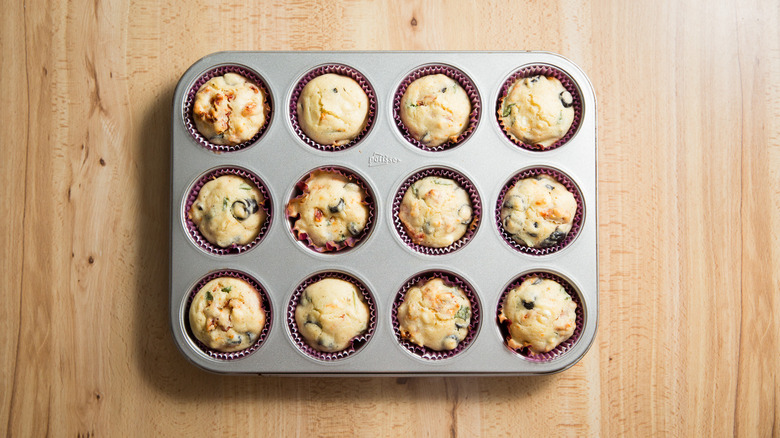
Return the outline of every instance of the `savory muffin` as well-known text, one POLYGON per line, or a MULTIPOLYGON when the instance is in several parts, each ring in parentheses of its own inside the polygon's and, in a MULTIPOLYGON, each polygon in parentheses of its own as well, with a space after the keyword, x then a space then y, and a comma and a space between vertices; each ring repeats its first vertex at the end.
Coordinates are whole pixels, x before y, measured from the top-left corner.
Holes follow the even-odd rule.
POLYGON ((543 148, 547 148, 563 137, 567 133, 573 122, 574 118, 573 98, 557 78, 538 75, 519 79, 515 82, 506 96, 502 98, 501 106, 498 114, 503 128, 509 135, 522 142, 529 145, 537 145, 543 148))
POLYGON ((552 350, 572 336, 576 327, 576 309, 577 305, 561 285, 555 281, 540 278, 532 275, 507 294, 500 312, 499 321, 508 323, 509 335, 507 345, 513 349, 519 349, 527 347, 532 354, 546 353, 552 350))
POLYGON ((434 278, 421 285, 410 288, 406 293, 403 303, 398 307, 398 320, 401 337, 417 345, 426 347, 436 351, 453 350, 467 335, 471 317, 471 305, 463 290, 457 287, 446 285, 442 279, 434 278))
POLYGON ((514 184, 505 195, 501 211, 501 222, 505 230, 516 242, 534 248, 545 248, 557 245, 563 240, 571 229, 574 217, 577 210, 577 203, 572 193, 564 186, 552 177, 545 174, 523 179, 514 184))
POLYGON ((328 73, 316 77, 306 84, 298 97, 297 106, 297 114, 300 127, 307 136, 316 142, 325 145, 333 145, 338 146, 348 143, 362 132, 366 124, 369 106, 369 100, 363 88, 352 78, 332 73, 328 73))
POLYGON ((251 346, 259 337, 265 324, 266 318, 259 292, 244 280, 228 277, 220 277, 206 283, 197 293, 191 304, 189 312, 189 322, 193 335, 204 344, 212 349, 224 352, 232 352, 245 349, 251 346))
POLYGON ((313 244, 319 248, 330 249, 339 245, 353 243, 366 227, 369 215, 369 208, 366 202, 366 193, 361 187, 349 180, 346 176, 334 171, 314 171, 305 183, 303 194, 291 200, 287 206, 287 215, 292 218, 299 218, 295 221, 293 229, 300 233, 305 233, 313 244))
POLYGON ((414 182, 407 190, 401 202, 399 210, 399 217, 408 235, 414 243, 427 247, 442 248, 450 245, 464 236, 473 219, 473 212, 468 192, 452 179, 435 176, 430 176, 414 182))
POLYGON ((465 131, 468 126, 471 109, 471 103, 465 90, 454 79, 442 74, 435 74, 421 77, 410 84, 401 98, 400 107, 400 118, 411 136, 427 147, 435 147, 449 141, 456 141, 459 135, 465 131))
POLYGON ((244 77, 235 73, 227 73, 222 76, 214 77, 201 86, 195 96, 193 107, 193 118, 197 129, 209 142, 220 145, 236 145, 249 140, 257 134, 264 124, 267 110, 266 99, 262 90, 244 77))
POLYGON ((223 248, 232 245, 245 245, 251 242, 256 238, 267 215, 265 210, 261 206, 266 201, 259 189, 251 182, 237 175, 223 175, 203 185, 189 211, 189 217, 198 228, 202 235, 211 243, 223 248))
POLYGON ((325 278, 314 283, 305 288, 295 309, 295 319, 299 332, 303 337, 308 345, 319 351, 328 352, 335 352, 343 350, 349 346, 353 338, 363 333, 367 330, 369 318, 369 308, 357 286, 349 282, 335 278, 325 278))

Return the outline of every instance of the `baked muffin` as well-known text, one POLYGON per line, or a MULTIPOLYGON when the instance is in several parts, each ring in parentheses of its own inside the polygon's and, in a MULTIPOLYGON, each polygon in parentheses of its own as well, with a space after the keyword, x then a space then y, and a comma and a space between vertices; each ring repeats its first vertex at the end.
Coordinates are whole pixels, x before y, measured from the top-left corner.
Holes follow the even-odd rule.
POLYGON ((564 186, 552 177, 545 174, 520 180, 508 190, 504 198, 501 211, 501 222, 505 230, 518 243, 535 248, 545 248, 557 245, 563 240, 571 229, 574 217, 577 210, 577 203, 572 193, 564 186))
POLYGON ((264 125, 267 111, 266 98, 262 90, 244 77, 235 73, 226 73, 225 75, 212 78, 200 87, 194 98, 193 111, 193 118, 197 129, 209 142, 220 145, 236 145, 249 140, 255 136, 264 125))
POLYGON ((463 237, 473 219, 473 212, 468 192, 451 179, 435 176, 430 176, 414 182, 407 190, 401 202, 399 210, 399 217, 407 233, 414 243, 424 246, 438 248, 446 247, 463 237))
POLYGON ((427 147, 435 147, 449 141, 456 141, 459 135, 465 131, 468 126, 471 109, 471 103, 465 90, 454 79, 442 74, 435 74, 421 77, 410 84, 401 98, 400 107, 400 118, 411 136, 427 147))
POLYGON ((555 281, 531 276, 509 292, 504 301, 499 318, 501 322, 508 322, 510 335, 506 343, 512 350, 527 347, 532 354, 546 353, 552 350, 572 336, 576 327, 576 309, 577 305, 561 285, 555 281))
POLYGON ((471 317, 471 305, 463 290, 457 287, 446 285, 442 279, 434 278, 419 286, 412 287, 407 291, 403 302, 398 309, 399 330, 402 337, 417 345, 426 347, 436 351, 453 350, 467 335, 471 317))
POLYGON ((308 345, 319 351, 328 352, 335 352, 343 350, 349 346, 352 339, 367 330, 369 318, 369 308, 357 286, 349 282, 335 278, 325 278, 310 285, 303 291, 299 302, 295 310, 295 319, 299 332, 303 337, 308 345))
POLYGON ((316 77, 306 84, 298 97, 297 106, 297 114, 300 127, 307 136, 319 144, 339 146, 348 143, 360 134, 366 125, 369 103, 366 93, 356 81, 349 77, 336 74, 328 73, 316 77))
POLYGON ((232 245, 245 245, 251 242, 256 238, 268 214, 260 206, 266 201, 259 189, 251 182, 236 175, 223 175, 204 184, 189 211, 189 217, 198 228, 202 235, 211 243, 223 248, 232 245))
POLYGON ((220 277, 206 283, 197 293, 191 304, 189 312, 189 323, 194 336, 205 345, 212 349, 224 352, 232 352, 242 350, 251 346, 259 337, 265 324, 266 318, 259 292, 244 280, 228 277, 220 277))
POLYGON ((538 75, 531 77, 521 78, 513 84, 509 92, 502 100, 499 112, 499 118, 505 131, 517 140, 529 145, 537 145, 543 148, 547 148, 563 137, 567 133, 573 122, 574 118, 573 98, 557 78, 538 75))
POLYGON ((369 217, 369 209, 367 204, 365 191, 342 174, 332 171, 316 171, 307 179, 302 195, 291 200, 287 206, 287 215, 292 218, 297 217, 293 229, 301 233, 305 233, 314 245, 321 248, 330 249, 342 244, 351 245, 365 228, 369 217))

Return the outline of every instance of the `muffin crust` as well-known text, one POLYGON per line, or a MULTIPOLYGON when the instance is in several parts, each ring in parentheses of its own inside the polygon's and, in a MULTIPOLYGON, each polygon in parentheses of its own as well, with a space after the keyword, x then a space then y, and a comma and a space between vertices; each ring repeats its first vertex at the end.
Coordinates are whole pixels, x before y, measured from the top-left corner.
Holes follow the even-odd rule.
POLYGON ((214 77, 201 86, 195 96, 193 107, 193 117, 196 128, 209 142, 220 145, 237 145, 253 138, 264 125, 267 111, 266 97, 261 89, 241 75, 234 73, 227 73, 222 76, 214 77))

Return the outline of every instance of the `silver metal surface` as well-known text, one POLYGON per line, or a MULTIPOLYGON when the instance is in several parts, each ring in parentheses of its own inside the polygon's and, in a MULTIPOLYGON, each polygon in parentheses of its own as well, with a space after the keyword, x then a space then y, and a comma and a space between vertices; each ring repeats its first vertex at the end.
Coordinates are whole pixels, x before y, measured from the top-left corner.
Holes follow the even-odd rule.
POLYGON ((305 375, 512 375, 555 373, 566 369, 581 359, 595 338, 598 310, 597 209, 597 131, 595 94, 587 77, 576 65, 561 56, 545 52, 219 52, 199 60, 186 71, 176 87, 173 101, 172 134, 170 309, 171 327, 177 346, 192 363, 212 372, 305 375), (286 308, 296 286, 311 274, 328 270, 347 272, 363 280, 376 299, 378 323, 372 340, 353 356, 334 362, 318 361, 302 353, 293 343, 286 325, 286 308), (411 354, 395 340, 391 323, 391 303, 405 281, 417 273, 435 268, 459 274, 473 286, 482 304, 481 327, 473 343, 458 356, 438 361, 427 361, 411 354), (275 216, 264 240, 243 255, 212 256, 192 242, 183 224, 185 199, 192 184, 208 170, 223 166, 241 166, 259 175, 270 191, 275 216), (472 241, 456 252, 439 256, 420 255, 406 246, 393 228, 390 208, 394 193, 409 175, 426 167, 447 167, 460 171, 476 185, 483 204, 481 223, 472 241), (585 212, 581 230, 575 241, 560 251, 544 256, 521 255, 501 239, 493 213, 501 186, 519 170, 536 166, 550 166, 570 176, 582 192, 585 212), (363 177, 377 195, 374 232, 356 248, 339 254, 317 254, 295 241, 283 212, 296 182, 309 171, 322 166, 345 166, 363 177), (226 361, 212 359, 199 349, 186 332, 186 299, 193 286, 208 273, 223 269, 240 270, 256 278, 269 293, 274 319, 266 341, 256 352, 242 359, 226 361), (185 128, 182 107, 190 87, 201 74, 220 64, 238 64, 251 68, 264 78, 273 97, 274 113, 267 132, 258 143, 238 152, 215 153, 200 146, 185 128), (511 280, 528 271, 550 271, 567 278, 579 293, 584 313, 584 327, 578 342, 567 352, 552 361, 539 363, 528 360, 506 348, 495 319, 499 296, 511 280), (442 63, 456 67, 468 75, 477 86, 483 104, 479 124, 470 138, 458 147, 442 152, 422 151, 405 141, 392 119, 392 99, 398 85, 413 69, 428 63, 442 63), (373 130, 356 146, 340 152, 321 152, 307 145, 292 131, 288 106, 293 87, 311 68, 328 63, 347 64, 363 73, 376 91, 378 105, 373 130), (566 145, 550 151, 524 151, 505 138, 496 120, 495 107, 501 85, 516 69, 531 64, 549 64, 566 72, 578 85, 584 107, 579 131, 566 145))

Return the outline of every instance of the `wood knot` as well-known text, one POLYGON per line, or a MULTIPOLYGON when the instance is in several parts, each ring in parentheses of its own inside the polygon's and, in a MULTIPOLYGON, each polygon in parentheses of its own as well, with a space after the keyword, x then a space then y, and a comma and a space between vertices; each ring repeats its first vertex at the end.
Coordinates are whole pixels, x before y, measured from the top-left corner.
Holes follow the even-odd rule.
POLYGON ((410 23, 412 27, 416 27, 418 23, 415 17, 412 17, 411 21, 410 23))
POLYGON ((105 160, 102 157, 101 159, 100 157, 99 162, 101 166, 105 166, 106 164, 105 160))
POLYGON ((94 262, 94 258, 93 256, 89 256, 88 260, 89 264, 93 264, 94 262))

